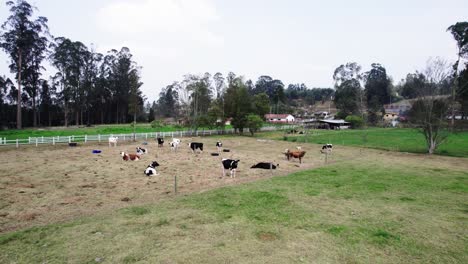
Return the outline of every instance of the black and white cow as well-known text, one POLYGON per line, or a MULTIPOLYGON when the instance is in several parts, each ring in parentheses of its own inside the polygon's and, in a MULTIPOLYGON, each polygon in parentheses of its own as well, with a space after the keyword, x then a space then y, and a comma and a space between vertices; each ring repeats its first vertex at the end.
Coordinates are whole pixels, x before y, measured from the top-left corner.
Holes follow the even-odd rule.
POLYGON ((218 152, 221 151, 222 146, 223 146, 222 142, 218 141, 216 142, 216 146, 218 150, 218 152))
POLYGON ((256 168, 263 169, 275 169, 280 166, 278 165, 280 164, 277 164, 275 165, 270 162, 261 162, 256 164, 251 167, 252 169, 256 168))
POLYGON ((160 137, 157 138, 158 146, 159 147, 163 147, 164 141, 164 139, 160 137))
POLYGON ((197 149, 201 151, 202 153, 203 151, 203 143, 194 142, 190 142, 192 143, 189 143, 189 146, 192 150, 192 152, 195 152, 197 149))
POLYGON ((229 170, 230 172, 230 176, 231 178, 235 177, 235 173, 237 169, 239 160, 226 159, 222 159, 223 171, 223 176, 225 176, 225 170, 229 170))
POLYGON ((169 143, 171 148, 171 150, 176 151, 177 151, 178 148, 181 142, 181 140, 176 138, 173 138, 171 142, 169 143))
POLYGON ((140 147, 137 147, 136 149, 136 153, 140 155, 147 154, 148 154, 148 150, 140 147))
POLYGON ((160 166, 159 165, 156 161, 154 161, 149 165, 148 166, 144 172, 147 176, 159 175, 158 174, 156 170, 156 167, 160 166))
POLYGON ((331 153, 332 151, 333 145, 331 144, 325 144, 327 145, 323 145, 321 151, 321 153, 331 153))

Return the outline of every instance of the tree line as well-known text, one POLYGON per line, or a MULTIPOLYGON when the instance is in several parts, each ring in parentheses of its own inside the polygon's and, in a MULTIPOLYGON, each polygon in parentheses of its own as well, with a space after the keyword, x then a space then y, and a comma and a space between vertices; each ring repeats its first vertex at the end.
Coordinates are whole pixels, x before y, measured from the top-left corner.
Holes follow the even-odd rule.
POLYGON ((158 100, 146 105, 149 121, 156 119, 173 118, 195 129, 199 127, 221 127, 228 118, 232 118, 232 126, 242 132, 245 127, 255 131, 255 125, 262 121, 267 113, 294 113, 301 106, 329 99, 334 94, 334 90, 330 88, 316 88, 310 89, 304 84, 291 84, 286 88, 282 81, 266 75, 261 76, 254 82, 230 71, 226 76, 218 72, 213 75, 209 73, 201 75, 184 75, 181 81, 177 81, 167 86, 160 92, 158 100))
POLYGON ((48 30, 48 19, 34 14, 35 8, 25 0, 7 1, 6 3, 11 14, 1 26, 0 47, 10 58, 9 70, 15 76, 13 81, 5 76, 0 76, 0 103, 1 127, 14 127, 21 129, 24 125, 28 126, 77 125, 86 125, 98 123, 127 123, 131 120, 135 121, 143 111, 144 97, 141 92, 140 88, 142 84, 140 75, 141 69, 133 59, 129 48, 124 47, 119 50, 112 49, 105 54, 101 54, 79 41, 75 41, 65 37, 54 37, 48 30), (49 61, 56 71, 52 76, 44 76, 44 62, 49 61))

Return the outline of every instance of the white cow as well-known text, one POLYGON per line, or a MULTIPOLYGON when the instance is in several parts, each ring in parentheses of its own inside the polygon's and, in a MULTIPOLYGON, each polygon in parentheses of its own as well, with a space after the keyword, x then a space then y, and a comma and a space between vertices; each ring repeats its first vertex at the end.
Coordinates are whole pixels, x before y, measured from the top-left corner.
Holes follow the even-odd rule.
POLYGON ((115 137, 111 136, 111 138, 110 136, 108 140, 109 144, 109 147, 111 147, 112 143, 115 148, 117 146, 118 138, 119 137, 115 137))
POLYGON ((178 148, 181 142, 181 140, 176 138, 173 138, 171 142, 170 141, 171 150, 176 151, 178 148))

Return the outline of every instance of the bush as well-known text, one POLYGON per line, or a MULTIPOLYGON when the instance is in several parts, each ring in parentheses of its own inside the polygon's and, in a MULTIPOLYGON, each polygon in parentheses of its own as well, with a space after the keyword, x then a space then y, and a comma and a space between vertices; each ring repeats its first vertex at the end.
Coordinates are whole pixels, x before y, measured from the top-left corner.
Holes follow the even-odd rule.
POLYGON ((163 126, 162 122, 158 120, 155 120, 151 122, 151 127, 155 129, 159 129, 163 127, 163 126))
POLYGON ((255 132, 256 132, 262 127, 263 123, 263 121, 261 117, 257 115, 253 114, 249 114, 247 117, 247 127, 248 127, 251 134, 253 136, 255 132))
POLYGON ((345 119, 347 117, 345 112, 341 112, 341 111, 337 113, 336 112, 335 118, 338 119, 345 119))
POLYGON ((362 128, 364 125, 364 121, 362 117, 353 115, 350 115, 345 118, 345 121, 351 123, 351 127, 354 129, 362 128))

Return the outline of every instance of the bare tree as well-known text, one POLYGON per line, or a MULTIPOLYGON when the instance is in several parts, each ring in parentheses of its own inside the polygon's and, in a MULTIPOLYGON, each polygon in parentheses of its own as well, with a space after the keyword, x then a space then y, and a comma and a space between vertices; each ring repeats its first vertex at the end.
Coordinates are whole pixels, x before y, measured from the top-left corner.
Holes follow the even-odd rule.
POLYGON ((409 115, 410 121, 424 136, 426 141, 428 153, 433 154, 439 146, 445 142, 450 132, 448 128, 447 115, 449 112, 449 103, 446 97, 442 96, 439 96, 440 87, 443 83, 449 77, 451 73, 449 64, 446 61, 438 58, 428 60, 426 68, 423 72, 426 74, 425 82, 421 90, 418 91, 419 95, 418 99, 414 101, 409 115))

